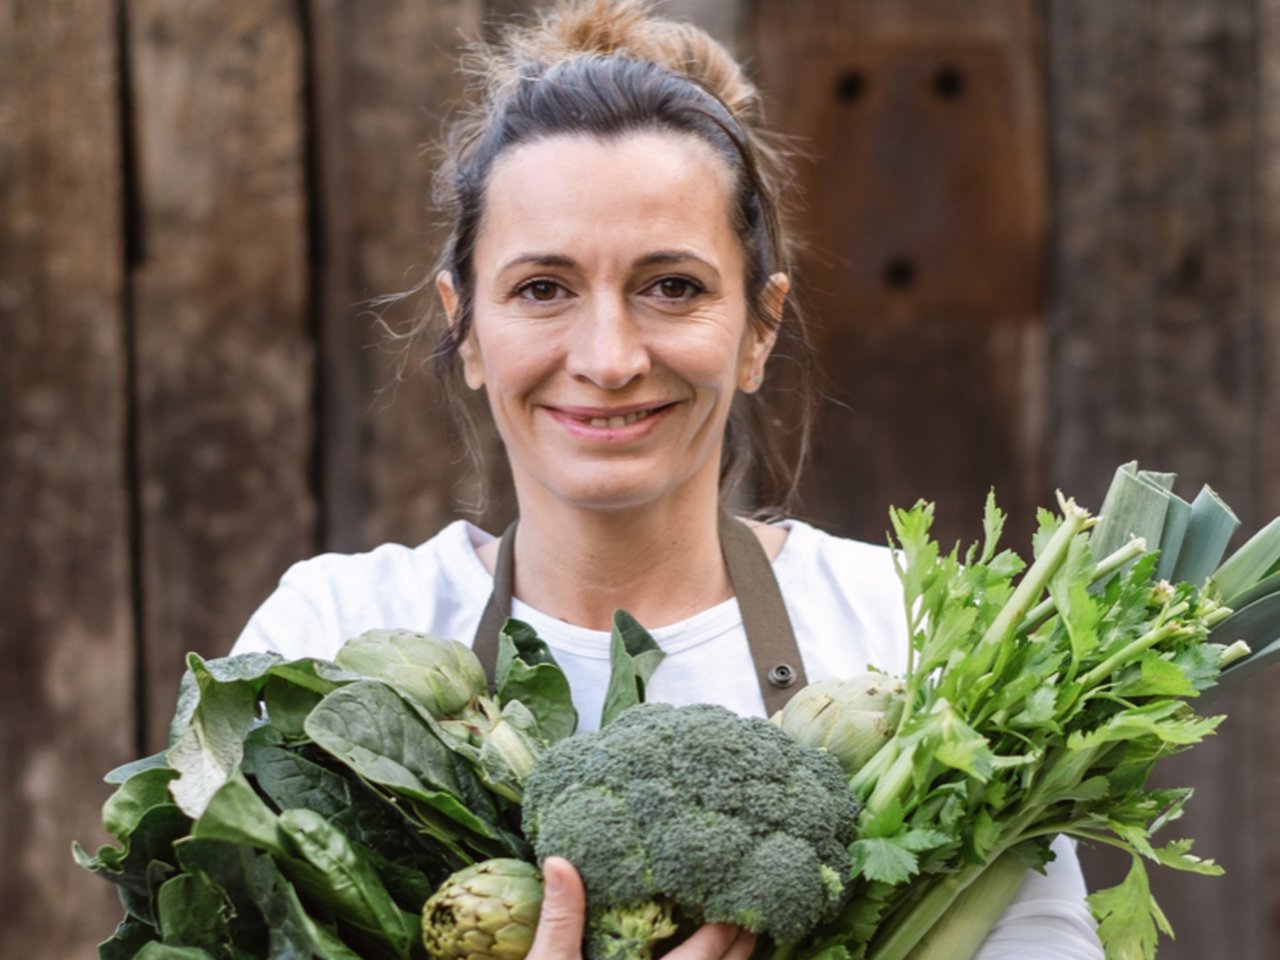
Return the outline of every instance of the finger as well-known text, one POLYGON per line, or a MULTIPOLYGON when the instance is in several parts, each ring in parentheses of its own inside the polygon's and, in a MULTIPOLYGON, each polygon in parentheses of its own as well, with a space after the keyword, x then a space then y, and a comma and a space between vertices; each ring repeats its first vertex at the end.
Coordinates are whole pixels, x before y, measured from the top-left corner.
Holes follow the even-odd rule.
POLYGON ((585 911, 585 892, 580 876, 570 862, 560 857, 548 857, 542 866, 544 882, 544 897, 534 939, 526 960, 572 960, 580 957, 585 911))
POLYGON ((705 924, 680 945, 666 955, 666 960, 720 960, 737 940, 741 928, 734 925, 723 923, 705 924))
POLYGON ((723 960, 748 960, 754 951, 757 939, 756 935, 740 928, 738 934, 724 955, 723 960))

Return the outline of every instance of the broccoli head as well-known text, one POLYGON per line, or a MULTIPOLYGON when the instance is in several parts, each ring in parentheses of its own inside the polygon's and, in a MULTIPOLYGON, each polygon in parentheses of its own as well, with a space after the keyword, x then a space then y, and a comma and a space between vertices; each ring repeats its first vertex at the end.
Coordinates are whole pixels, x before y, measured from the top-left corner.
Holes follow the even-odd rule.
POLYGON ((582 873, 588 896, 587 956, 592 960, 647 958, 660 940, 703 922, 732 922, 781 944, 795 943, 840 906, 850 868, 849 851, 859 810, 838 762, 828 754, 796 742, 767 720, 741 717, 722 707, 642 704, 627 710, 603 730, 561 740, 542 755, 525 785, 522 823, 540 861, 551 855, 566 857, 582 873))

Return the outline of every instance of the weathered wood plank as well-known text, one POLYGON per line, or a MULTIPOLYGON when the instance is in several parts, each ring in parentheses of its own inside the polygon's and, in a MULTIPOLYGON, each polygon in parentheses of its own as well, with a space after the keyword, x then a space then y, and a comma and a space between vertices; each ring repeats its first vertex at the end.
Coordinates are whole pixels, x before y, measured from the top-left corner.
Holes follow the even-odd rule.
POLYGON ((307 210, 305 181, 302 43, 297 6, 288 0, 194 1, 134 0, 129 5, 144 258, 135 272, 139 458, 149 743, 162 744, 186 650, 222 655, 288 563, 314 550, 314 506, 311 485, 313 372, 306 303, 307 210))
POLYGON ((106 769, 131 757, 134 746, 128 502, 125 481, 126 369, 115 25, 112 5, 89 0, 37 3, 3 0, 0 6, 0 398, 0 643, 5 666, 0 673, 0 766, 6 783, 0 794, 0 828, 6 841, 6 868, 0 872, 0 956, 47 960, 92 957, 94 944, 108 936, 122 913, 112 887, 77 867, 68 851, 73 838, 92 848, 104 840, 99 809, 108 792, 100 779, 106 769))
MULTIPOLYGON (((1189 492, 1205 481, 1218 488, 1251 528, 1266 518, 1257 464, 1276 457, 1274 425, 1261 420, 1255 272, 1272 270, 1258 257, 1254 187, 1258 149, 1257 5, 1251 0, 1223 0, 1210 4, 1175 0, 1139 5, 1054 0, 1049 5, 1056 236, 1051 454, 1053 480, 1096 504, 1116 463, 1135 457, 1157 469, 1178 471, 1189 492)), ((1198 852, 1224 863, 1229 876, 1221 881, 1162 872, 1153 878, 1153 890, 1177 929, 1177 941, 1161 945, 1161 958, 1220 956, 1262 958, 1280 954, 1272 866, 1278 850, 1273 818, 1275 777, 1267 691, 1259 684, 1217 705, 1231 717, 1216 740, 1173 762, 1159 776, 1162 782, 1192 784, 1197 791, 1188 814, 1168 835, 1197 837, 1198 852)), ((1096 883, 1119 879, 1114 858, 1086 855, 1096 883)))
MULTIPOLYGON (((1257 315, 1259 319, 1258 355, 1260 395, 1253 430, 1256 439, 1260 517, 1280 516, 1280 270, 1275 269, 1280 263, 1280 58, 1274 54, 1280 50, 1280 0, 1258 0, 1255 49, 1263 54, 1257 58, 1258 88, 1255 110, 1258 140, 1255 152, 1257 167, 1257 248, 1254 259, 1257 315)), ((1270 934, 1271 953, 1275 955, 1280 938, 1280 847, 1280 804, 1273 801, 1280 796, 1280 767, 1273 748, 1264 756, 1258 787, 1260 797, 1272 800, 1261 804, 1266 818, 1257 825, 1261 836, 1273 839, 1266 844, 1260 869, 1268 881, 1258 890, 1259 908, 1270 934)), ((1263 703, 1262 726, 1265 738, 1273 745, 1280 740, 1280 696, 1259 696, 1263 703)), ((1280 677, 1272 676, 1265 681, 1273 692, 1280 683, 1280 677)))
MULTIPOLYGON (((361 306, 371 298, 396 293, 427 279, 445 236, 430 206, 430 185, 436 154, 420 148, 439 139, 443 119, 462 93, 463 79, 457 68, 461 43, 479 35, 484 5, 478 0, 426 4, 402 0, 380 5, 376 15, 351 0, 312 0, 310 10, 323 242, 320 250, 323 438, 322 455, 327 547, 350 550, 386 541, 419 542, 454 518, 462 504, 479 499, 474 478, 467 478, 462 452, 440 406, 440 390, 426 362, 433 344, 422 342, 411 351, 403 380, 395 383, 400 348, 387 348, 375 315, 361 306)), ((387 320, 401 330, 436 304, 434 285, 428 282, 425 291, 387 312, 387 320)), ((489 518, 505 510, 500 473, 489 518)), ((497 453, 497 439, 485 432, 482 444, 491 457, 497 453)))
POLYGON ((809 312, 828 394, 804 499, 804 513, 846 534, 882 541, 887 527, 886 507, 925 497, 938 503, 938 532, 946 539, 977 534, 981 497, 994 484, 1010 517, 1011 542, 1026 542, 1034 507, 1042 501, 1043 285, 1047 199, 1039 24, 1034 3, 857 3, 766 0, 756 6, 754 29, 758 68, 773 123, 799 139, 798 185, 803 204, 795 221, 805 245, 795 277, 797 296, 809 312))

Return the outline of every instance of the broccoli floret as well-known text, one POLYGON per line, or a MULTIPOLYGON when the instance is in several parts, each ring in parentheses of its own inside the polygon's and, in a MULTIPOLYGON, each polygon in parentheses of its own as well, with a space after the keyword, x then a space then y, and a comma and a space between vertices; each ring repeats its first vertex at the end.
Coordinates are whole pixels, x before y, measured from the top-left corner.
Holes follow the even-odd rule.
POLYGON ((604 730, 561 740, 541 757, 525 785, 522 823, 540 861, 552 855, 568 858, 582 874, 588 895, 587 955, 592 960, 646 959, 661 940, 703 922, 733 922, 782 944, 795 943, 841 905, 850 868, 849 851, 859 810, 838 762, 831 755, 797 743, 767 720, 740 717, 721 707, 643 704, 626 711, 604 730))

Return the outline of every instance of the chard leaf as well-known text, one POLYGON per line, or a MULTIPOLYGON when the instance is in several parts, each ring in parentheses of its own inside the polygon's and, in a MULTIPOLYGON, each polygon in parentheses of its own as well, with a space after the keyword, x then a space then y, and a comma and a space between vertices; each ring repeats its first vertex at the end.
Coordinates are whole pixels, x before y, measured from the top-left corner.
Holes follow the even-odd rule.
POLYGON ((463 866, 463 861, 433 853, 421 839, 421 834, 400 806, 390 803, 358 779, 345 777, 291 751, 274 746, 265 746, 253 752, 258 787, 279 809, 304 808, 318 812, 346 834, 377 868, 392 895, 401 905, 419 907, 448 873, 463 866))
POLYGON ((514 699, 523 704, 535 718, 539 738, 545 743, 552 743, 571 735, 576 728, 578 718, 572 699, 569 682, 547 646, 530 626, 511 618, 500 633, 498 658, 495 675, 498 698, 503 704, 514 699))
POLYGON ((196 820, 191 829, 192 836, 228 841, 239 844, 247 844, 258 849, 281 855, 288 853, 280 840, 278 817, 259 796, 241 772, 237 771, 211 797, 201 817, 196 820))
POLYGON ((109 771, 104 777, 104 782, 114 785, 121 785, 134 774, 150 769, 166 767, 165 751, 161 752, 123 764, 109 771))
POLYGON ((229 902, 228 926, 231 941, 249 956, 264 956, 268 934, 260 913, 255 905, 248 889, 244 873, 244 856, 248 848, 226 841, 205 838, 187 837, 174 847, 181 867, 187 874, 203 874, 218 885, 229 902))
POLYGON ((150 942, 139 951, 134 960, 217 960, 213 955, 198 947, 181 946, 156 942, 150 942))
POLYGON ((247 886, 269 930, 269 957, 276 958, 317 958, 321 960, 360 960, 360 956, 343 943, 334 932, 320 925, 308 915, 292 885, 287 881, 269 855, 256 851, 244 850, 244 870, 247 886))
POLYGON ((151 900, 160 884, 177 870, 173 843, 189 833, 190 821, 175 805, 165 804, 146 809, 121 847, 104 846, 91 858, 78 844, 73 846, 73 854, 80 865, 114 883, 119 887, 121 898, 129 914, 152 925, 156 922, 151 900))
POLYGON ((103 823, 106 830, 118 839, 124 840, 132 833, 145 813, 154 807, 170 804, 169 783, 177 776, 176 772, 164 767, 147 767, 130 776, 106 801, 103 808, 103 823))
POLYGON ((319 813, 304 808, 283 811, 278 820, 281 832, 304 859, 319 872, 324 881, 315 892, 339 920, 389 946, 396 956, 408 960, 415 924, 396 905, 372 866, 350 842, 343 832, 332 825, 319 813))
POLYGON ((1098 932, 1108 956, 1120 960, 1154 960, 1157 940, 1157 928, 1168 935, 1173 934, 1170 925, 1151 894, 1146 870, 1139 858, 1135 856, 1130 870, 1122 884, 1087 895, 1087 901, 1095 917, 1099 922, 1098 932))
POLYGON ((201 948, 217 953, 230 939, 230 919, 234 912, 230 900, 220 886, 203 873, 181 873, 166 881, 160 888, 157 895, 157 910, 160 930, 165 944, 201 948))
POLYGON ((252 682, 238 678, 239 671, 227 669, 227 661, 214 661, 214 668, 194 654, 188 654, 188 676, 192 677, 195 701, 183 726, 174 728, 176 735, 166 755, 168 765, 179 774, 170 785, 170 792, 180 809, 194 819, 200 816, 209 799, 237 768, 243 754, 243 742, 257 714, 257 689, 252 682))
POLYGON ((149 924, 143 922, 130 915, 126 915, 119 923, 111 938, 98 945, 98 960, 132 960, 139 955, 139 951, 147 944, 156 941, 159 935, 157 930, 149 924))
POLYGON ((305 719, 325 694, 310 686, 297 683, 274 673, 266 679, 262 689, 262 698, 266 714, 273 728, 290 739, 299 740, 305 739, 305 719))
POLYGON ((499 839, 499 833, 467 805, 472 796, 462 787, 455 754, 445 746, 419 713, 409 706, 392 688, 378 681, 366 680, 346 685, 329 694, 308 716, 304 728, 315 744, 364 778, 389 789, 394 793, 413 801, 431 834, 444 841, 460 837, 459 827, 482 838, 499 839))
POLYGON ((605 727, 624 710, 644 701, 646 686, 654 671, 665 655, 649 633, 627 611, 619 610, 614 613, 611 635, 610 654, 610 677, 604 701, 600 726, 605 727))

